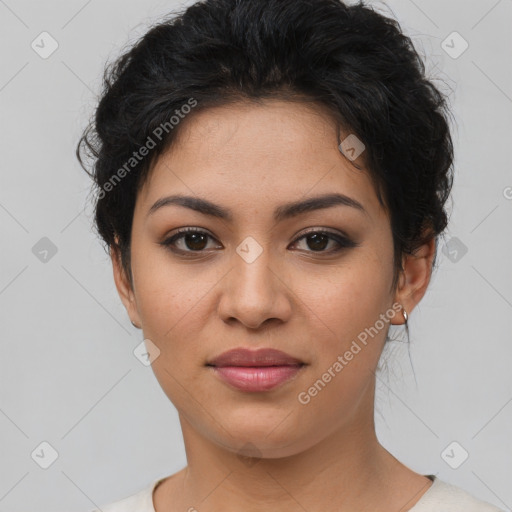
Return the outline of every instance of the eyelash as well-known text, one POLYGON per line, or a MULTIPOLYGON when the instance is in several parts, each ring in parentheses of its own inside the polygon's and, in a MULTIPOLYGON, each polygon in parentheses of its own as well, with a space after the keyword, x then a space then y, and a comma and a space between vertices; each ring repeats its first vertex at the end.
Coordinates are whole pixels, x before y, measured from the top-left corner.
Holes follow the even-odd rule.
MULTIPOLYGON (((316 234, 325 235, 339 244, 339 248, 329 251, 318 251, 308 250, 308 252, 319 254, 330 254, 337 253, 345 249, 356 247, 361 245, 342 235, 325 230, 315 230, 311 230, 306 232, 292 242, 293 245, 304 239, 309 235, 316 234)), ((206 251, 204 250, 198 250, 198 251, 178 249, 172 246, 177 240, 182 239, 189 234, 203 234, 211 239, 216 240, 208 233, 198 228, 184 228, 179 230, 173 235, 165 240, 160 244, 174 253, 187 255, 200 254, 206 251)))

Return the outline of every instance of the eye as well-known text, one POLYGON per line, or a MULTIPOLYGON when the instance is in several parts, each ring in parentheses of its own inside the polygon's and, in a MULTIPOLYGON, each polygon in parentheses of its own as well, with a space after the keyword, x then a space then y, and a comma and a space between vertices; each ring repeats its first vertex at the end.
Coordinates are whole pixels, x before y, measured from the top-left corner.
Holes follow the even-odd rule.
POLYGON ((162 242, 161 245, 167 247, 174 252, 185 253, 202 252, 207 246, 207 242, 209 238, 213 240, 213 237, 203 230, 196 228, 185 228, 178 231, 178 232, 162 242), (181 242, 181 247, 176 246, 177 242, 181 242))
POLYGON ((306 250, 306 252, 333 253, 340 251, 344 249, 358 246, 359 244, 340 234, 322 230, 312 230, 298 238, 293 244, 294 245, 303 240, 305 240, 307 245, 311 250, 306 250), (337 248, 325 251, 331 241, 337 244, 337 248))
MULTIPOLYGON (((335 253, 346 248, 357 247, 359 244, 340 234, 324 230, 311 230, 296 239, 292 244, 292 247, 304 239, 311 250, 306 249, 306 252, 327 253, 335 253), (325 250, 333 241, 335 244, 335 248, 330 250, 325 250)), ((210 234, 205 231, 198 228, 183 228, 160 244, 168 248, 173 252, 182 254, 203 253, 208 247, 208 239, 215 240, 210 234)))

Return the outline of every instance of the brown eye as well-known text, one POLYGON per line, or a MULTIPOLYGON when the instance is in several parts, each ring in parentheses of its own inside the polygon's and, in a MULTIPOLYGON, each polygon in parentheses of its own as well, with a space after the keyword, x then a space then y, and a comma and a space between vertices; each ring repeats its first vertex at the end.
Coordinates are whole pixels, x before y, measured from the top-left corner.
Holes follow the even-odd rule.
MULTIPOLYGON (((200 254, 208 252, 208 240, 215 240, 210 234, 203 230, 195 228, 187 228, 179 231, 161 243, 164 246, 175 253, 186 255, 200 254)), ((347 248, 359 246, 359 244, 342 235, 326 231, 317 230, 308 232, 296 239, 293 246, 304 240, 306 246, 305 251, 313 253, 326 254, 335 253, 347 248), (329 245, 334 243, 334 248, 328 249, 329 245)), ((223 248, 221 246, 213 247, 214 248, 223 248)))
POLYGON ((331 238, 324 234, 318 233, 314 233, 316 234, 311 234, 306 236, 308 247, 315 251, 321 251, 325 249, 331 239, 331 238))
POLYGON ((294 245, 305 239, 307 248, 305 252, 332 253, 340 251, 346 248, 355 247, 360 245, 341 235, 326 231, 311 231, 298 238, 294 243, 294 245), (330 242, 337 244, 337 248, 330 250, 325 250, 329 245, 330 242))
POLYGON ((206 232, 198 229, 187 228, 180 231, 167 239, 160 244, 176 252, 185 253, 202 252, 207 249, 208 239, 213 239, 213 237, 206 232))
POLYGON ((208 235, 196 233, 191 233, 183 235, 183 239, 185 244, 189 249, 194 250, 203 250, 207 243, 207 239, 208 235))

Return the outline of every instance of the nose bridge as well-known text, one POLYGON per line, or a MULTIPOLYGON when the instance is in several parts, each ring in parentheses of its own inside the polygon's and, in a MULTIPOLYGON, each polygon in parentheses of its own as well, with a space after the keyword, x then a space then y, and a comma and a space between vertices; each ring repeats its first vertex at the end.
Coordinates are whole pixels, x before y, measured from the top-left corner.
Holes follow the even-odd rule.
POLYGON ((255 238, 248 236, 238 246, 232 257, 232 269, 227 280, 219 308, 219 312, 224 319, 235 318, 251 328, 255 328, 270 318, 277 318, 284 320, 288 317, 290 310, 290 305, 282 284, 275 274, 276 272, 271 251, 265 241, 258 242, 255 238))
POLYGON ((236 249, 236 254, 233 255, 233 262, 234 268, 232 273, 236 288, 240 298, 245 297, 253 301, 260 300, 269 300, 273 294, 273 288, 275 284, 272 278, 271 261, 271 252, 263 240, 261 244, 254 238, 249 236, 244 239, 236 249))

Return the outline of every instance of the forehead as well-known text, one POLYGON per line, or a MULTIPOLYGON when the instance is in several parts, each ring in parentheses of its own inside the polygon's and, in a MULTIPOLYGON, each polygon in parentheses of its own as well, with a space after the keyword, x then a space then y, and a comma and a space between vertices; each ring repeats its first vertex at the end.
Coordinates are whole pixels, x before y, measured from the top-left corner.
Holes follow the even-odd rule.
MULTIPOLYGON (((324 107, 312 104, 266 99, 263 103, 236 103, 195 112, 184 120, 171 147, 158 159, 137 199, 137 207, 141 212, 149 210, 155 201, 166 195, 179 193, 207 198, 235 210, 257 205, 259 209, 276 206, 284 202, 321 194, 337 192, 350 196, 363 204, 370 216, 378 217, 380 208, 373 184, 366 170, 354 167, 338 150, 339 138, 347 137, 348 133, 338 134, 336 123, 324 107)), ((362 168, 361 157, 355 162, 362 168)))

